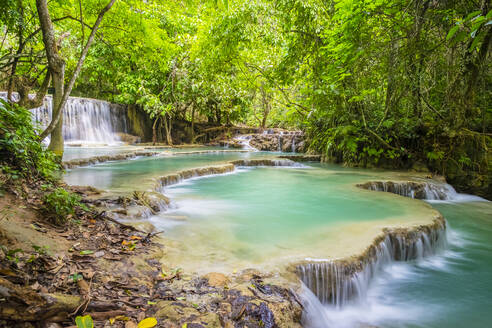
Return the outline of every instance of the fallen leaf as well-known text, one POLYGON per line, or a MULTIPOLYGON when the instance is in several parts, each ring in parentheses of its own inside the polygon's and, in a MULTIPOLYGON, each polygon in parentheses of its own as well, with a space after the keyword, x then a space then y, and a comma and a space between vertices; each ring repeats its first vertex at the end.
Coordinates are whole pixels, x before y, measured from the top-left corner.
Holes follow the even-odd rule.
POLYGON ((84 251, 80 251, 80 255, 89 255, 94 253, 94 251, 90 250, 82 250, 84 251))
POLYGON ((149 317, 143 320, 138 323, 138 328, 151 328, 156 326, 157 325, 157 321, 156 318, 152 317, 149 317))

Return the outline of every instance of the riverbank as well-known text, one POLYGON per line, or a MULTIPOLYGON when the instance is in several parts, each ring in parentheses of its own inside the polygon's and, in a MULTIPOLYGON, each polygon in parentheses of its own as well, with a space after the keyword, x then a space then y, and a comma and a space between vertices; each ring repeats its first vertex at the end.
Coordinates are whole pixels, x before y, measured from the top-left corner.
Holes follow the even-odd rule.
MULTIPOLYGON (((104 212, 95 212, 75 218, 63 227, 57 227, 46 222, 37 210, 34 198, 20 199, 8 192, 0 200, 0 213, 4 214, 0 221, 1 245, 0 255, 2 259, 0 283, 4 299, 0 303, 0 326, 11 327, 33 327, 40 323, 49 324, 53 327, 72 327, 75 316, 80 314, 91 315, 98 327, 111 322, 111 327, 136 327, 136 323, 146 317, 156 317, 160 327, 181 327, 185 324, 198 327, 233 327, 237 326, 264 327, 300 327, 301 306, 294 293, 285 287, 274 286, 269 283, 270 277, 253 270, 245 270, 232 277, 213 272, 201 277, 164 264, 163 249, 167 246, 155 242, 156 233, 145 233, 133 227, 122 224, 106 216, 104 212)), ((99 193, 91 188, 75 188, 77 192, 83 195, 99 193)))

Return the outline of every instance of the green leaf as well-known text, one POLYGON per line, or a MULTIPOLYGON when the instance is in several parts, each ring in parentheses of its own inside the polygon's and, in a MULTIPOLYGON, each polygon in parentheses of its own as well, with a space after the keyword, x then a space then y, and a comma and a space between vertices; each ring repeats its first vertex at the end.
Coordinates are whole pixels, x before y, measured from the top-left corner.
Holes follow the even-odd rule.
POLYGON ((85 315, 87 316, 77 316, 75 320, 75 321, 77 328, 94 328, 94 326, 92 318, 90 315, 85 315))
POLYGON ((446 38, 447 41, 449 41, 456 33, 459 29, 460 27, 459 25, 455 25, 448 33, 447 37, 446 38))
POLYGON ((475 18, 482 13, 480 12, 482 11, 478 10, 476 11, 475 11, 471 13, 468 15, 467 16, 465 19, 465 21, 467 21, 473 18, 475 18))
POLYGON ((480 42, 482 38, 481 37, 477 37, 476 39, 475 37, 469 49, 471 51, 475 49, 477 47, 479 42, 480 42))
POLYGON ((84 251, 80 251, 80 255, 87 255, 92 254, 95 252, 91 250, 82 250, 84 251))

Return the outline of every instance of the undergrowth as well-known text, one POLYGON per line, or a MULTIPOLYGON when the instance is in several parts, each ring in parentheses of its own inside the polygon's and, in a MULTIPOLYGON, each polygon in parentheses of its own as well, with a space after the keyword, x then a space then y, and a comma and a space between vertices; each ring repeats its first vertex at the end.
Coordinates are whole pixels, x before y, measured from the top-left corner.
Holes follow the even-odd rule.
POLYGON ((77 211, 88 211, 87 207, 81 203, 81 197, 58 186, 61 169, 57 156, 52 152, 44 148, 38 137, 39 130, 33 125, 30 111, 24 108, 0 99, 0 195, 8 188, 22 190, 21 194, 27 198, 37 198, 41 203, 41 211, 50 222, 57 224, 64 224, 77 215, 77 211))
POLYGON ((8 179, 15 180, 22 178, 31 181, 38 179, 52 181, 56 180, 56 173, 60 171, 60 166, 54 153, 44 149, 38 138, 37 130, 32 123, 31 113, 26 109, 17 105, 8 103, 0 99, 0 170, 8 179))

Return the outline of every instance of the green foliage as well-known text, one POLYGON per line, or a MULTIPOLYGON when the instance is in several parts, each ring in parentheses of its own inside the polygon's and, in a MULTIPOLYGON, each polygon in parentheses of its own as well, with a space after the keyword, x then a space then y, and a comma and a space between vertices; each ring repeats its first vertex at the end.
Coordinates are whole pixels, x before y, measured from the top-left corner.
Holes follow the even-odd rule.
POLYGON ((77 316, 75 320, 75 321, 77 328, 94 328, 94 325, 92 317, 89 315, 85 315, 87 316, 77 316))
POLYGON ((50 220, 57 224, 62 224, 67 222, 71 218, 75 215, 77 209, 88 210, 86 206, 80 202, 81 198, 77 195, 69 192, 64 189, 59 187, 55 189, 51 192, 45 195, 43 201, 44 206, 43 210, 50 220))
MULTIPOLYGON (((155 136, 162 139, 162 129, 170 130, 171 122, 187 122, 191 126, 198 121, 216 125, 241 124, 269 127, 301 128, 308 133, 310 150, 327 155, 330 159, 355 165, 409 167, 416 161, 425 162, 429 167, 442 173, 453 171, 458 176, 474 172, 482 176, 489 173, 488 157, 492 123, 490 42, 492 30, 492 13, 488 5, 467 1, 344 0, 303 0, 247 1, 243 0, 173 1, 117 1, 104 20, 96 42, 90 50, 83 70, 74 90, 75 94, 142 106, 154 123, 155 136)), ((19 35, 26 37, 38 29, 35 10, 23 2, 8 0, 0 8, 0 22, 6 29, 6 41, 0 51, 0 62, 9 67, 9 56, 18 50, 19 35)), ((66 35, 60 43, 67 64, 67 72, 73 70, 88 32, 77 20, 63 19, 55 23, 58 35, 66 35)), ((41 36, 35 33, 27 42, 16 72, 33 85, 39 85, 45 64, 41 36)), ((53 17, 79 17, 78 0, 49 2, 53 17)), ((83 0, 84 22, 91 26, 102 0, 83 0)), ((9 176, 16 177, 18 168, 9 166, 9 176)))
POLYGON ((53 153, 43 148, 39 142, 36 132, 31 122, 31 113, 27 110, 21 107, 7 103, 0 99, 0 170, 11 179, 14 180, 22 177, 29 180, 34 179, 39 179, 54 180, 57 172, 60 168, 53 153))

